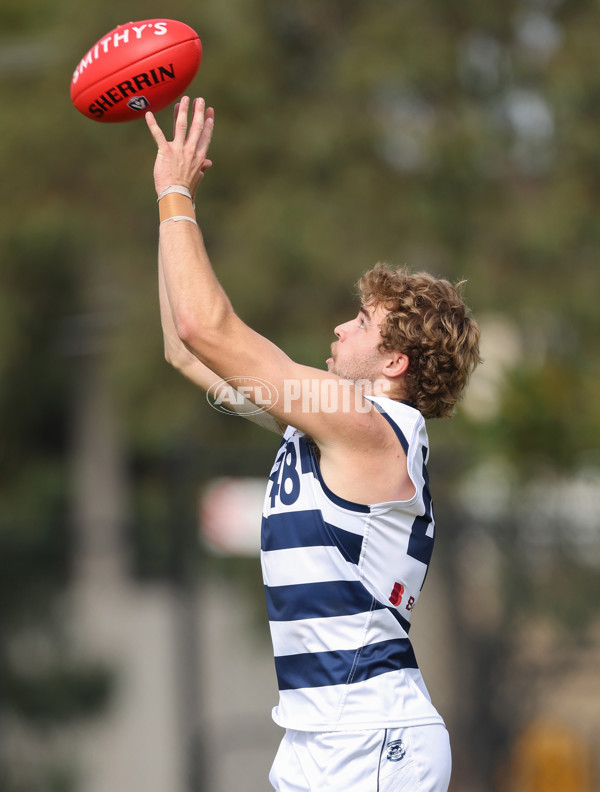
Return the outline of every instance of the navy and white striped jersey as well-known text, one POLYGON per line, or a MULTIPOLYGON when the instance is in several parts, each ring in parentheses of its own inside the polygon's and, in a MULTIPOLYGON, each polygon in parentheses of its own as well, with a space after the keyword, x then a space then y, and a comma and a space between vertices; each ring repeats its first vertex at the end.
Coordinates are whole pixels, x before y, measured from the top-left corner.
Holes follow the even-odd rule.
POLYGON ((330 491, 323 480, 313 444, 302 433, 289 426, 275 461, 265 497, 262 526, 261 559, 280 696, 273 720, 285 728, 314 731, 386 727, 396 725, 443 723, 428 696, 408 635, 411 614, 423 584, 433 548, 434 521, 427 472, 428 442, 424 419, 416 409, 385 397, 371 399, 393 427, 407 455, 408 472, 417 492, 410 500, 363 505, 343 500, 330 491))

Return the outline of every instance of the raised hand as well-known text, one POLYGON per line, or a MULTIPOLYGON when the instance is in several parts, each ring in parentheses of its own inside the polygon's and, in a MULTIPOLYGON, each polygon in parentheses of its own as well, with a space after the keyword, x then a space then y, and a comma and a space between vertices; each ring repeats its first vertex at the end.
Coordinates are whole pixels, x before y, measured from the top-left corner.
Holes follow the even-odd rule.
POLYGON ((155 188, 158 196, 167 186, 180 185, 187 188, 193 196, 207 169, 212 165, 212 161, 206 157, 211 142, 214 125, 214 108, 205 108, 204 98, 194 100, 192 111, 192 118, 188 128, 189 97, 184 96, 174 109, 173 141, 168 141, 151 111, 146 114, 146 122, 158 148, 154 169, 155 188))

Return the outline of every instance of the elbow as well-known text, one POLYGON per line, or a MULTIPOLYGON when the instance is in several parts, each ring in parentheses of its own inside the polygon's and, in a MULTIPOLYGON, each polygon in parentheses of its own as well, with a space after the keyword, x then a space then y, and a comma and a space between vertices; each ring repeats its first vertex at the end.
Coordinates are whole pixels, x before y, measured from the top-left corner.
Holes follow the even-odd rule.
POLYGON ((190 352, 172 332, 163 334, 163 351, 165 362, 178 371, 181 372, 188 366, 193 356, 190 352))
POLYGON ((230 301, 222 289, 216 289, 197 302, 193 295, 189 296, 185 294, 171 303, 172 315, 174 322, 176 334, 185 347, 202 360, 205 353, 212 353, 214 345, 219 346, 227 337, 235 323, 235 314, 230 301))
POLYGON ((214 311, 211 315, 200 320, 195 316, 188 314, 181 314, 175 318, 176 331, 179 339, 185 347, 201 360, 223 341, 227 336, 228 319, 231 312, 226 310, 214 311))
POLYGON ((180 316, 176 318, 176 330, 179 340, 188 348, 194 348, 201 334, 201 330, 198 326, 198 323, 188 316, 180 316))
POLYGON ((179 372, 182 373, 186 365, 185 357, 179 351, 178 355, 169 345, 165 344, 164 349, 164 358, 167 364, 179 372))
POLYGON ((173 355, 170 349, 165 345, 164 350, 164 358, 167 364, 177 369, 178 367, 177 361, 173 355))

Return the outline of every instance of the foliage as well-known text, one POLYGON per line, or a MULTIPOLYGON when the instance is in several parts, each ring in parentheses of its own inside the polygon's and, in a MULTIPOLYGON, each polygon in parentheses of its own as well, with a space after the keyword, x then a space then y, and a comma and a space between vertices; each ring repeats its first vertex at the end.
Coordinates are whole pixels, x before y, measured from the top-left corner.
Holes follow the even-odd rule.
MULTIPOLYGON (((527 482, 540 470, 569 475, 597 456, 600 423, 598 275, 600 160, 597 132, 600 83, 596 37, 600 8, 580 0, 490 3, 438 0, 429 3, 344 0, 209 0, 201 5, 175 0, 168 11, 200 31, 205 59, 192 89, 217 107, 214 166, 200 190, 198 213, 216 269, 239 314, 301 361, 322 366, 335 325, 353 310, 355 281, 374 261, 385 260, 468 282, 466 294, 478 317, 501 313, 516 327, 522 349, 502 380, 497 412, 484 422, 462 414, 453 428, 434 424, 430 430, 450 492, 488 454, 500 455, 527 482)), ((4 155, 0 160, 0 251, 0 519, 3 548, 19 546, 17 574, 4 578, 0 665, 6 662, 8 644, 28 624, 44 619, 34 604, 59 592, 69 579, 72 539, 69 529, 69 459, 74 356, 96 352, 81 346, 80 318, 91 316, 101 329, 101 351, 109 371, 128 457, 134 511, 132 531, 140 575, 167 574, 169 491, 164 462, 182 437, 204 460, 195 475, 266 470, 274 439, 210 411, 203 399, 163 364, 156 306, 155 265, 156 221, 151 175, 154 147, 143 123, 110 127, 79 117, 67 98, 71 70, 90 44, 120 21, 164 14, 156 2, 28 3, 6 0, 0 10, 0 94, 2 98, 4 155)), ((512 557, 509 535, 501 549, 512 557)), ((170 110, 160 116, 168 127, 170 110)))

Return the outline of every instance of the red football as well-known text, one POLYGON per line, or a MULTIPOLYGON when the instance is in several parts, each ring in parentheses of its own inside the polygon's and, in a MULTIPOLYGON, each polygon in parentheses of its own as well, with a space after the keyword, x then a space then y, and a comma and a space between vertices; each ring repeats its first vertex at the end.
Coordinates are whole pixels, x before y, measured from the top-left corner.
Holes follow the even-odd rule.
POLYGON ((102 37, 81 60, 73 75, 70 94, 74 106, 87 117, 102 122, 120 122, 143 118, 146 110, 159 111, 171 103, 187 88, 199 68, 202 52, 201 42, 196 32, 183 22, 167 19, 150 19, 119 26, 102 37))

